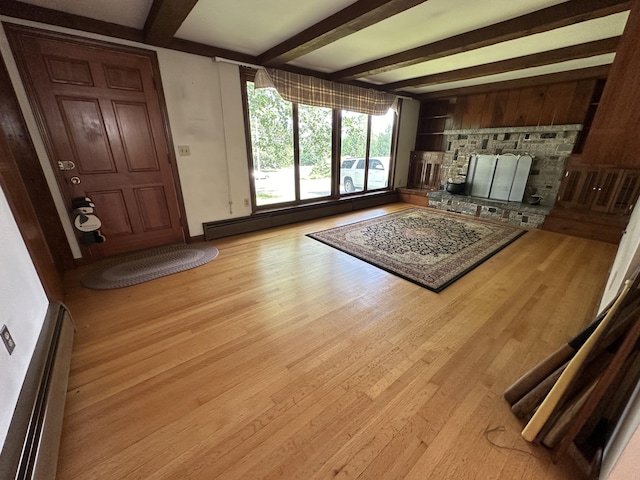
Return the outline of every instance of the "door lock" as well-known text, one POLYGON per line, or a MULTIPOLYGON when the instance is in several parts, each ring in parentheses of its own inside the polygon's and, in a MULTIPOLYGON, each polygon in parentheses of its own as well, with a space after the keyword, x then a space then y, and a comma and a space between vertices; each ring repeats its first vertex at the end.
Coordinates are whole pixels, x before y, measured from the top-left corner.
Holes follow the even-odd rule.
POLYGON ((60 170, 64 171, 71 170, 75 169, 76 165, 73 161, 58 161, 58 166, 60 170))
POLYGON ((75 185, 77 185, 81 183, 80 177, 74 176, 70 178, 71 183, 75 185))

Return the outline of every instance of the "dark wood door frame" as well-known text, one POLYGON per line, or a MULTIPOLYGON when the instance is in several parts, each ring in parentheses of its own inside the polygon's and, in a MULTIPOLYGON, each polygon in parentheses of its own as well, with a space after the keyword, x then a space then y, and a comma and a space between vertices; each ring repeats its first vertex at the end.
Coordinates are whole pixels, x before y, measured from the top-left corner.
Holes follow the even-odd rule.
POLYGON ((61 279, 61 272, 65 269, 73 268, 74 263, 71 251, 32 142, 5 64, 4 59, 0 58, 0 184, 48 298, 52 300, 62 301, 64 296, 61 279))
MULTIPOLYGON (((22 32, 42 38, 111 50, 112 51, 138 55, 147 57, 151 62, 160 108, 165 139, 167 143, 168 154, 177 198, 181 224, 186 242, 190 239, 184 203, 173 142, 170 129, 167 109, 160 74, 158 59, 155 51, 121 45, 29 27, 3 22, 4 29, 12 44, 22 32)), ((25 80, 28 76, 25 64, 20 57, 16 55, 16 62, 19 70, 42 138, 48 153, 49 161, 53 162, 52 146, 47 133, 44 119, 40 113, 33 87, 30 82, 25 80)), ((59 189, 67 205, 71 205, 71 199, 67 197, 67 191, 64 179, 56 165, 52 165, 59 189)), ((80 245, 83 252, 83 260, 75 263, 86 263, 90 257, 87 247, 80 245)))

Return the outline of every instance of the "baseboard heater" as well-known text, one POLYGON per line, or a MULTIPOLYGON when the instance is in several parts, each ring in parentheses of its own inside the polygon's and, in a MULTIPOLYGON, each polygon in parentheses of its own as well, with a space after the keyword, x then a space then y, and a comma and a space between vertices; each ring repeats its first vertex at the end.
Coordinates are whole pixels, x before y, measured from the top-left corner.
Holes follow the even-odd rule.
POLYGON ((43 326, 23 384, 0 457, 0 479, 6 480, 43 479, 55 479, 59 447, 73 340, 75 329, 68 311, 62 304, 51 302, 48 308, 43 326))
POLYGON ((284 225, 305 221, 396 202, 400 199, 397 191, 387 192, 348 198, 322 203, 299 206, 285 209, 257 213, 248 217, 244 217, 220 221, 202 223, 206 241, 228 236, 251 232, 284 225))

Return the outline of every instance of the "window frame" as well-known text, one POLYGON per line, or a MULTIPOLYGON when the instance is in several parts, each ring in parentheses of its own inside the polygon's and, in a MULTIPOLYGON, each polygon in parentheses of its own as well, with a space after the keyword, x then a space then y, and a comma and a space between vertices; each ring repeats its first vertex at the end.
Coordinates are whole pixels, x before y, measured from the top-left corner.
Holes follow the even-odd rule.
POLYGON ((298 103, 291 102, 292 108, 294 165, 295 200, 263 205, 256 205, 257 195, 254 174, 253 149, 247 89, 248 82, 255 82, 256 69, 248 67, 240 67, 241 94, 243 106, 247 155, 252 213, 263 211, 285 209, 317 203, 321 203, 370 194, 374 194, 393 190, 397 149, 398 130, 400 125, 399 114, 401 107, 401 99, 392 129, 391 147, 389 154, 389 162, 388 183, 386 187, 373 189, 368 189, 368 173, 370 165, 371 129, 372 115, 367 115, 366 164, 364 190, 348 193, 340 193, 340 184, 342 121, 342 111, 338 109, 332 109, 331 157, 332 155, 331 193, 327 196, 304 199, 300 198, 299 116, 298 111, 298 103))

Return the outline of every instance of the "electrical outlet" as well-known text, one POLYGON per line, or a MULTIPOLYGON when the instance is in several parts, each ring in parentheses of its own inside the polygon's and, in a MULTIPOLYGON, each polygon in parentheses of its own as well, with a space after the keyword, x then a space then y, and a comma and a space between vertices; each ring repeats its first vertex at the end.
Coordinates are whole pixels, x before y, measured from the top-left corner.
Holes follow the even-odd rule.
POLYGON ((0 335, 2 338, 2 340, 6 347, 10 355, 11 355, 15 347, 15 343, 6 325, 3 325, 2 329, 0 331, 0 335))
POLYGON ((179 156, 190 156, 190 147, 187 145, 180 145, 179 144, 178 149, 179 156))
POLYGON ((244 205, 245 207, 249 207, 250 205, 249 200, 250 199, 246 198, 244 200, 244 205))

